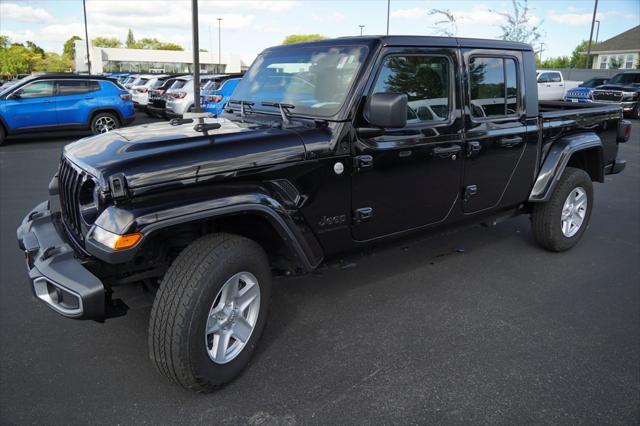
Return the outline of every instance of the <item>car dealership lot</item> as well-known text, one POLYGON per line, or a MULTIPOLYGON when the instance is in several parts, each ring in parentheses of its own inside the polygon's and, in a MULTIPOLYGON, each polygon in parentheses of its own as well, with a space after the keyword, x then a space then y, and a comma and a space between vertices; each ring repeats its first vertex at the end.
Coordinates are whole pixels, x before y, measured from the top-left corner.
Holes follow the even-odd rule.
POLYGON ((640 417, 640 200, 640 124, 636 120, 631 141, 621 147, 621 157, 629 161, 625 172, 607 177, 607 185, 596 184, 596 203, 589 231, 574 250, 559 255, 542 251, 532 241, 528 219, 523 216, 491 228, 466 226, 386 245, 382 250, 357 253, 342 262, 331 262, 314 275, 276 281, 269 322, 252 363, 240 378, 212 395, 195 395, 165 381, 147 361, 147 325, 152 298, 140 292, 128 291, 129 315, 103 323, 67 321, 32 299, 23 259, 15 241, 15 228, 29 209, 47 196, 47 185, 56 168, 61 146, 79 136, 46 139, 34 136, 10 140, 0 151, 0 423, 214 423, 218 424, 375 423, 639 423, 640 417))

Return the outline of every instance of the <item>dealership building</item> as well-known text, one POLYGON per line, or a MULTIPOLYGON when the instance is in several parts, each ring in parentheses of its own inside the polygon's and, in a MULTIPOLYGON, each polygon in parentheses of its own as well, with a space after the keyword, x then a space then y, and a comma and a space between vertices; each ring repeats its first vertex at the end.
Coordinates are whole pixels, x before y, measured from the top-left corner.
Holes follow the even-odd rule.
MULTIPOLYGON (((95 74, 106 72, 160 73, 188 73, 193 72, 193 55, 191 51, 184 51, 114 48, 105 48, 90 46, 91 72, 95 74)), ((218 53, 200 52, 200 71, 208 73, 236 73, 246 70, 249 64, 245 64, 239 55, 231 53, 222 53, 219 58, 218 53)), ((88 67, 86 60, 86 45, 84 40, 76 40, 75 45, 75 72, 88 72, 88 67)))

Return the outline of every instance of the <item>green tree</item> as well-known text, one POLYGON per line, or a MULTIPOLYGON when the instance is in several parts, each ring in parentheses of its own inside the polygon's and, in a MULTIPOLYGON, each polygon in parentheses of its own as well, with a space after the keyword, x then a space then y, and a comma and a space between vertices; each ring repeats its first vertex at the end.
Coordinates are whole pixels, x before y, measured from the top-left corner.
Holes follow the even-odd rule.
POLYGON ((161 42, 155 38, 142 38, 134 44, 132 48, 139 49, 164 50, 173 50, 180 51, 184 50, 183 47, 175 43, 165 42, 161 42))
POLYGON ((283 44, 290 44, 306 42, 326 39, 326 37, 320 34, 295 34, 286 36, 282 43, 283 44))
POLYGON ((528 0, 512 0, 513 12, 499 12, 494 10, 490 10, 506 19, 506 23, 501 25, 502 34, 498 37, 504 40, 526 43, 533 46, 538 43, 542 35, 540 31, 541 22, 537 25, 533 24, 528 3, 528 0))
POLYGON ((75 57, 75 41, 80 40, 81 40, 81 37, 74 35, 66 41, 63 46, 63 57, 64 57, 68 59, 74 59, 75 57))
POLYGON ((588 44, 588 40, 584 40, 576 46, 571 55, 570 64, 571 68, 586 68, 586 53, 588 44))
POLYGON ((26 48, 30 50, 33 54, 38 55, 44 58, 45 54, 44 50, 40 47, 31 41, 26 41, 26 48))
POLYGON ((9 37, 7 36, 0 35, 0 48, 5 48, 9 47, 10 43, 9 37))
POLYGON ((96 47, 109 48, 116 48, 121 47, 122 43, 116 38, 114 37, 108 38, 110 37, 97 37, 93 39, 92 40, 92 45, 96 47))
POLYGON ((132 31, 131 28, 129 28, 125 44, 127 48, 134 48, 136 42, 132 31))
POLYGON ((66 72, 71 70, 73 66, 73 62, 71 58, 52 52, 46 52, 44 58, 38 65, 36 71, 57 72, 66 72))
POLYGON ((563 68, 567 68, 571 66, 571 59, 567 56, 556 57, 548 58, 543 61, 538 63, 539 68, 552 69, 563 68))

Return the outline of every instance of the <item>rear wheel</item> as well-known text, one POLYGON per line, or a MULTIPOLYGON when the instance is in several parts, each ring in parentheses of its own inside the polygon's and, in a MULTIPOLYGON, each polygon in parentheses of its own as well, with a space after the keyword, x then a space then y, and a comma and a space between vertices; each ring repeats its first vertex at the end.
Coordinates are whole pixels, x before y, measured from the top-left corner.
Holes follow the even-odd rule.
POLYGON ((248 363, 265 325, 271 288, 271 274, 266 254, 258 244, 246 238, 228 234, 211 234, 198 239, 182 251, 168 270, 158 290, 151 314, 149 330, 149 344, 150 356, 159 372, 186 388, 201 392, 210 391, 238 376, 248 363))
POLYGON ((114 130, 120 127, 120 122, 118 118, 115 114, 108 112, 102 112, 94 115, 91 121, 91 130, 93 134, 97 134, 104 133, 114 130))
POLYGON ((3 126, 1 124, 0 126, 0 144, 1 146, 4 142, 6 138, 6 133, 3 126))
POLYGON ((559 252, 572 248, 580 239, 587 228, 593 206, 593 186, 590 177, 584 170, 571 167, 567 167, 563 173, 561 178, 550 198, 546 203, 535 205, 532 215, 532 228, 535 241, 547 250, 559 252))

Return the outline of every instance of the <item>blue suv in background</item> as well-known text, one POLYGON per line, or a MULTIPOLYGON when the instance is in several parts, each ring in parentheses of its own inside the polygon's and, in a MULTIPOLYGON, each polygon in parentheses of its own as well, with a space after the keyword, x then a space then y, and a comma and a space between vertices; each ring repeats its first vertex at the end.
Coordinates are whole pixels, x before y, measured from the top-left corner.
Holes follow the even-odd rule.
POLYGON ((217 90, 208 90, 206 85, 201 92, 201 103, 204 111, 209 112, 215 115, 221 115, 228 101, 239 82, 240 82, 241 78, 231 78, 223 82, 217 90))
POLYGON ((132 122, 136 116, 130 93, 114 80, 100 76, 65 74, 43 74, 26 77, 0 90, 0 144, 10 135, 22 133, 61 130, 87 129, 96 134, 112 130, 132 122))

